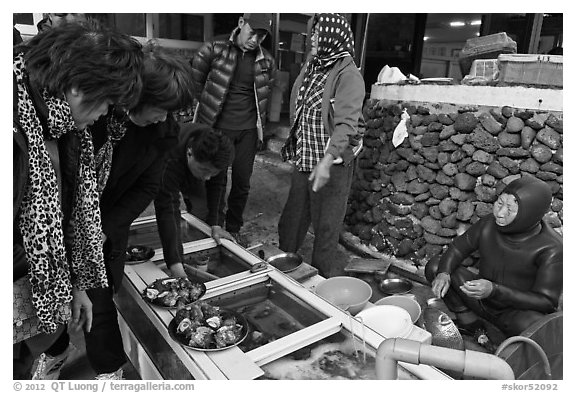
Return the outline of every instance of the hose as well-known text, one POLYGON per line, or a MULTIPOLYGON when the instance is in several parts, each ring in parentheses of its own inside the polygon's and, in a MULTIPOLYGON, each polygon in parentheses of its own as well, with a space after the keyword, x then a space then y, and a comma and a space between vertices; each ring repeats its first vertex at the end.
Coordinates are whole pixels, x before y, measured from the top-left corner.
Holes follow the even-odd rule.
POLYGON ((522 336, 512 336, 502 342, 495 352, 496 357, 508 346, 513 343, 518 342, 522 342, 527 343, 533 346, 541 357, 544 365, 544 371, 546 376, 548 380, 552 379, 551 367, 547 356, 545 352, 540 345, 533 340, 529 338, 522 336))

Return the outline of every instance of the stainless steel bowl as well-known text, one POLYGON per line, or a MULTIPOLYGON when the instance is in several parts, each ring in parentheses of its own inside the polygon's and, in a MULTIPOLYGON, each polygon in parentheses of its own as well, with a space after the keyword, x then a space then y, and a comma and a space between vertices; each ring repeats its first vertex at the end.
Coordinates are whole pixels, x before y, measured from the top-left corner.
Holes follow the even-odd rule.
POLYGON ((286 252, 288 253, 281 253, 270 257, 265 261, 282 272, 285 273, 291 272, 299 268, 303 263, 302 259, 298 254, 292 253, 286 252))
POLYGON ((440 308, 444 304, 441 298, 428 298, 426 302, 428 306, 436 308, 440 308))
POLYGON ((402 294, 410 292, 412 290, 413 284, 409 280, 402 278, 389 278, 381 281, 378 286, 383 293, 392 295, 395 294, 402 294))

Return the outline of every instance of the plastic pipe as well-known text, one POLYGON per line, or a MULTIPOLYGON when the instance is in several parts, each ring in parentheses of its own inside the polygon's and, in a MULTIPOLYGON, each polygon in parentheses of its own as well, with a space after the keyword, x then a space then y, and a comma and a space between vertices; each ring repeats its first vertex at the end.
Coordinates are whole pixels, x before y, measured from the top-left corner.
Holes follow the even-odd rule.
POLYGON ((544 371, 548 380, 552 379, 551 367, 547 355, 541 346, 533 340, 527 337, 521 336, 514 336, 508 338, 502 342, 494 354, 498 357, 502 351, 508 346, 513 343, 518 342, 522 342, 527 343, 533 346, 541 357, 543 362, 544 367, 544 371))
POLYGON ((466 350, 464 351, 430 345, 407 339, 395 338, 383 341, 378 348, 376 355, 376 375, 378 379, 394 380, 398 378, 398 361, 416 364, 424 364, 461 372, 465 375, 486 379, 514 380, 514 375, 510 365, 497 356, 480 352, 466 350))

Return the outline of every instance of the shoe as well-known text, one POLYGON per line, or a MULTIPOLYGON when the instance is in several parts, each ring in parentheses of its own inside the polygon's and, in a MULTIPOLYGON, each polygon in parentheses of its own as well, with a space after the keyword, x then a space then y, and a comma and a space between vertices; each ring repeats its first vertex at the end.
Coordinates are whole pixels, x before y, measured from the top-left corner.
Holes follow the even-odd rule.
POLYGON ((43 352, 38 359, 32 376, 32 380, 58 380, 59 378, 62 367, 68 358, 69 354, 74 348, 70 343, 68 347, 62 354, 53 357, 43 352))
POLYGON ((249 243, 245 236, 243 235, 238 232, 229 232, 236 241, 237 244, 245 248, 248 247, 249 243))
POLYGON ((120 368, 119 369, 113 372, 109 373, 104 373, 96 375, 95 380, 124 380, 123 375, 123 370, 124 369, 120 368))

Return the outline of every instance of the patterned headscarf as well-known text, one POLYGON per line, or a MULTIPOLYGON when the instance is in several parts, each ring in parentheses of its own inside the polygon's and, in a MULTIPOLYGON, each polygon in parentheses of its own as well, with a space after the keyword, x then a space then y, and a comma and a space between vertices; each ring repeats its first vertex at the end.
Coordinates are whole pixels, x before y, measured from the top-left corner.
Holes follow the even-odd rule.
POLYGON ((296 158, 295 163, 298 169, 302 171, 311 171, 324 154, 325 147, 328 142, 329 137, 324 131, 324 127, 321 117, 321 104, 325 84, 331 68, 339 59, 350 56, 354 57, 354 41, 350 26, 346 18, 338 14, 317 14, 314 18, 313 28, 318 30, 318 45, 317 54, 308 62, 296 100, 294 122, 291 134, 282 150, 283 159, 291 159, 296 158))
POLYGON ((300 110, 307 92, 315 89, 310 88, 310 85, 319 84, 323 84, 327 77, 330 68, 338 59, 349 56, 354 56, 354 42, 352 32, 349 24, 345 17, 338 14, 317 14, 312 28, 317 27, 318 31, 318 48, 317 53, 312 60, 308 62, 304 76, 301 89, 298 93, 296 104, 296 113, 300 110))
POLYGON ((325 65, 330 63, 341 57, 350 56, 354 57, 354 44, 353 35, 349 24, 345 17, 338 14, 318 14, 315 18, 314 24, 318 29, 319 34, 318 39, 318 50, 316 56, 320 62, 325 65))
POLYGON ((32 302, 39 318, 41 330, 50 333, 55 331, 60 324, 67 323, 70 317, 69 303, 72 299, 72 279, 79 290, 107 286, 107 282, 102 249, 100 215, 93 162, 93 149, 90 133, 86 130, 81 131, 76 128, 68 103, 43 91, 42 95, 48 110, 47 128, 48 137, 55 139, 68 132, 75 132, 81 140, 81 150, 77 178, 72 219, 75 223, 70 264, 66 256, 62 223, 63 216, 60 203, 57 178, 44 142, 43 128, 26 85, 26 71, 22 53, 14 58, 13 69, 16 80, 18 96, 18 115, 28 142, 29 174, 24 197, 20 207, 21 211, 19 225, 27 260, 30 265, 29 272, 32 295, 32 302))

